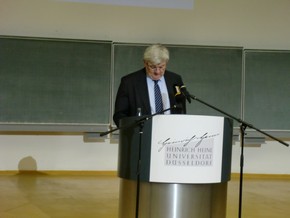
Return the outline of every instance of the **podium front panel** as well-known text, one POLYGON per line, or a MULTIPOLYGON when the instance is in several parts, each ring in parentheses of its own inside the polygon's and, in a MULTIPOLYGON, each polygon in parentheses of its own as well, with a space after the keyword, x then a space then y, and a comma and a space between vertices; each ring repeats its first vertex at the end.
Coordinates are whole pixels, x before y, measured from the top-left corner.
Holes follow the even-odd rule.
POLYGON ((149 182, 174 183, 221 183, 224 179, 224 165, 229 165, 232 163, 225 163, 223 159, 225 155, 231 155, 231 144, 224 145, 224 142, 228 143, 227 137, 230 137, 230 134, 225 134, 225 117, 208 116, 171 115, 167 116, 157 115, 153 117, 152 126, 150 173, 149 182), (225 152, 226 148, 230 151, 225 152))
POLYGON ((119 177, 131 180, 136 180, 139 174, 140 181, 161 183, 202 184, 226 182, 230 179, 231 165, 232 138, 233 124, 231 119, 217 116, 173 115, 157 115, 142 122, 142 133, 140 134, 140 126, 138 121, 143 117, 132 117, 121 119, 118 173, 119 177))

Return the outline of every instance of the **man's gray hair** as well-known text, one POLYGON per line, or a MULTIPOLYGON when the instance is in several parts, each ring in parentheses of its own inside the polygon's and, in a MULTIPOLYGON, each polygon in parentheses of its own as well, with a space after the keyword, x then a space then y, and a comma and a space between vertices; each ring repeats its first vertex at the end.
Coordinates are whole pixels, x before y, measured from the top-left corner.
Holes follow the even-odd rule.
POLYGON ((160 44, 154 44, 148 47, 147 47, 144 53, 143 59, 145 62, 149 62, 155 65, 158 64, 159 64, 162 62, 168 62, 169 60, 169 53, 168 49, 164 46, 160 44))

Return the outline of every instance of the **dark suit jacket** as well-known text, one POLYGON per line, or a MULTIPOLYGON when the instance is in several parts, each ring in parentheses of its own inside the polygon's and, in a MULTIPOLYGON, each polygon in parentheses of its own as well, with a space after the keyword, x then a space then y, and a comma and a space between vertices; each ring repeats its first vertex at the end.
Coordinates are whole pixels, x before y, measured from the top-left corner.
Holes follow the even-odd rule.
MULTIPOLYGON (((120 85, 117 94, 115 104, 115 110, 113 118, 117 126, 119 126, 119 122, 121 118, 132 116, 137 116, 137 108, 141 108, 142 115, 151 115, 150 103, 147 84, 146 77, 146 72, 145 68, 140 70, 122 77, 120 85)), ((166 70, 164 75, 167 87, 170 102, 170 106, 173 107, 176 103, 174 89, 174 85, 182 85, 183 83, 181 76, 175 73, 166 70)), ((182 113, 181 110, 171 110, 171 113, 182 113)), ((185 113, 185 99, 183 104, 184 110, 183 108, 183 113, 185 113)))

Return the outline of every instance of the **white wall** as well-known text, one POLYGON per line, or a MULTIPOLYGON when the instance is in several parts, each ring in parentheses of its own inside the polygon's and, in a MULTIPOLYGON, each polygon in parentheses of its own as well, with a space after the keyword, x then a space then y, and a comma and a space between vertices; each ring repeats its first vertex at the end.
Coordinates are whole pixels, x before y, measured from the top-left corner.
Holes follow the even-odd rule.
MULTIPOLYGON (((0 35, 30 36, 102 40, 110 40, 118 42, 145 42, 153 43, 157 42, 174 44, 242 46, 246 48, 277 49, 290 49, 290 0, 239 0, 195 0, 193 10, 146 8, 102 5, 86 3, 71 3, 52 0, 0 0, 0 35)), ((108 140, 103 143, 84 143, 82 135, 14 135, 2 133, 0 137, 0 170, 17 170, 19 166, 31 166, 34 160, 37 170, 116 170, 118 144, 110 144, 108 140)), ((259 148, 245 148, 245 173, 265 173, 290 174, 290 149, 272 141, 259 148)), ((237 143, 233 148, 233 172, 239 172, 240 147, 237 143)))
POLYGON ((117 144, 110 144, 106 139, 105 142, 93 143, 90 142, 86 143, 83 142, 83 137, 79 135, 0 135, 1 144, 0 145, 0 170, 48 170, 72 170, 79 171, 84 170, 93 171, 98 170, 103 171, 112 170, 116 170, 117 162, 117 156, 118 148, 117 144))
POLYGON ((91 39, 110 40, 122 42, 156 42, 182 44, 225 45, 243 46, 247 48, 290 49, 290 43, 289 39, 290 33, 289 27, 290 17, 289 13, 290 9, 290 2, 287 0, 240 0, 194 0, 194 6, 193 10, 180 10, 155 8, 146 8, 115 6, 109 6, 86 3, 71 3, 54 0, 0 0, 0 34, 13 35, 91 39))

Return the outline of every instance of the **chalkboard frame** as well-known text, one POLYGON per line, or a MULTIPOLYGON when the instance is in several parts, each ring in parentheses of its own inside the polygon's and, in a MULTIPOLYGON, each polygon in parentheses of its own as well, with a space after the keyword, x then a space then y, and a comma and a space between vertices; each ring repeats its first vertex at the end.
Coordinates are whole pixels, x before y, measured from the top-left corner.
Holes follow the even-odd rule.
MULTIPOLYGON (((50 41, 81 43, 104 43, 109 45, 108 49, 110 53, 106 60, 108 66, 107 83, 102 87, 103 89, 100 93, 105 92, 106 103, 103 105, 99 104, 108 112, 106 122, 95 122, 91 123, 83 122, 73 122, 69 123, 61 122, 60 123, 54 122, 51 123, 47 122, 2 122, 0 118, 0 131, 26 131, 61 132, 101 132, 109 129, 115 127, 112 118, 115 95, 120 81, 120 75, 116 78, 116 69, 120 68, 117 62, 120 61, 115 53, 116 49, 116 46, 142 46, 142 52, 141 50, 136 53, 130 54, 133 56, 139 56, 139 62, 127 60, 123 63, 129 67, 124 69, 123 75, 143 67, 143 62, 142 58, 144 49, 151 44, 147 43, 129 43, 115 42, 104 40, 89 40, 75 39, 53 38, 30 37, 16 36, 0 36, 0 40, 4 39, 50 41)), ((286 50, 249 49, 244 49, 243 47, 225 46, 212 46, 194 45, 172 44, 165 44, 170 50, 173 48, 206 49, 218 50, 219 49, 235 49, 242 54, 239 62, 243 63, 240 77, 241 81, 237 88, 239 90, 237 98, 239 102, 235 107, 236 109, 235 113, 225 110, 227 112, 241 118, 259 128, 261 127, 257 121, 248 120, 249 106, 248 99, 249 93, 247 93, 248 89, 248 82, 247 82, 249 70, 248 54, 252 53, 263 54, 273 53, 277 54, 282 53, 290 53, 290 51, 286 50)), ((182 72, 184 69, 177 65, 175 65, 173 60, 179 56, 171 51, 171 60, 167 68, 180 74, 185 78, 184 82, 190 92, 203 100, 216 106, 216 102, 208 102, 206 96, 199 95, 199 93, 192 89, 192 85, 188 81, 187 75, 182 72)), ((262 125, 262 129, 267 132, 276 136, 289 138, 290 134, 290 127, 287 126, 282 128, 276 127, 272 128, 268 126, 264 128, 262 125)), ((259 114, 259 109, 254 112, 259 114)), ((235 129, 238 128, 236 122, 235 129)), ((246 131, 251 132, 249 128, 246 131)), ((213 113, 212 115, 217 115, 213 113)))

